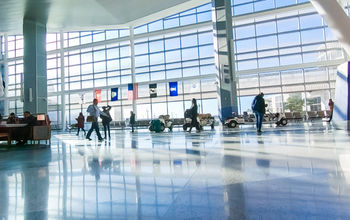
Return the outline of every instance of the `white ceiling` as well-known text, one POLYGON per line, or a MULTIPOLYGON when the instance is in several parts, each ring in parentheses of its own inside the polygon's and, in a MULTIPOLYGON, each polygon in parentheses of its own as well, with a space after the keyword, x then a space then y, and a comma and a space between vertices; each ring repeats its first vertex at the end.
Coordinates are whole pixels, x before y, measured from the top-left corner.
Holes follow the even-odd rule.
POLYGON ((136 26, 192 8, 209 2, 211 0, 0 0, 0 33, 18 34, 22 33, 24 18, 37 21, 41 23, 46 23, 48 32, 57 32, 61 30, 67 31, 90 30, 136 26))

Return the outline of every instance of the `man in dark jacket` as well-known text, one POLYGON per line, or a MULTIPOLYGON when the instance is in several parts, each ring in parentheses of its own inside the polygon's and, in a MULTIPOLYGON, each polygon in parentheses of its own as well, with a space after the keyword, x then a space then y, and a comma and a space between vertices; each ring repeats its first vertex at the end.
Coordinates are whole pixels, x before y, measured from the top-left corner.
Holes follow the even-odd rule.
POLYGON ((134 126, 136 121, 135 120, 135 113, 134 115, 133 111, 130 111, 130 124, 132 128, 132 132, 134 132, 134 126))
POLYGON ((197 120, 198 112, 198 108, 197 103, 195 98, 193 98, 192 101, 192 105, 190 109, 191 116, 191 120, 192 119, 190 128, 188 132, 191 132, 192 128, 192 127, 196 127, 198 133, 200 130, 199 124, 197 120))
POLYGON ((36 125, 37 120, 29 111, 25 111, 23 115, 25 117, 20 120, 20 123, 25 124, 27 124, 27 126, 20 128, 18 128, 13 131, 16 135, 17 145, 22 145, 26 144, 31 135, 31 128, 29 127, 36 125))
POLYGON ((265 112, 265 106, 266 108, 264 97, 263 99, 264 95, 265 94, 261 93, 255 97, 252 104, 252 109, 255 114, 256 118, 256 122, 257 132, 260 133, 261 133, 261 130, 263 119, 265 112))

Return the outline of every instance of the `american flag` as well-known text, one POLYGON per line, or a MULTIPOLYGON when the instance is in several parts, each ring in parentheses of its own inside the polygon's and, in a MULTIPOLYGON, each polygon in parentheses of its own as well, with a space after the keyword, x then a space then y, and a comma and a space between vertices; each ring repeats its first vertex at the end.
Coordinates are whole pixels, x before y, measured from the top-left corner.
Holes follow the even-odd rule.
POLYGON ((95 92, 95 97, 98 101, 100 104, 101 100, 101 89, 96 89, 95 92))
POLYGON ((128 100, 136 100, 138 97, 138 83, 133 83, 128 84, 128 100))

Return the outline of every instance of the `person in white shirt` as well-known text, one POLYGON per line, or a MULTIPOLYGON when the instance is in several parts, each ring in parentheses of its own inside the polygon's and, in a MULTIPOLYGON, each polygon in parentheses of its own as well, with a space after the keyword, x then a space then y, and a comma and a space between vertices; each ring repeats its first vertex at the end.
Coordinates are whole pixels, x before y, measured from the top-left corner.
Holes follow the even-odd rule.
POLYGON ((90 129, 87 134, 86 139, 91 140, 92 140, 90 137, 93 130, 95 130, 99 140, 100 141, 104 140, 103 139, 99 131, 98 120, 99 116, 102 115, 107 116, 106 114, 99 109, 97 105, 98 105, 98 101, 99 100, 95 99, 93 100, 93 104, 88 106, 87 111, 89 114, 89 116, 93 116, 94 118, 94 122, 93 120, 92 125, 90 129))

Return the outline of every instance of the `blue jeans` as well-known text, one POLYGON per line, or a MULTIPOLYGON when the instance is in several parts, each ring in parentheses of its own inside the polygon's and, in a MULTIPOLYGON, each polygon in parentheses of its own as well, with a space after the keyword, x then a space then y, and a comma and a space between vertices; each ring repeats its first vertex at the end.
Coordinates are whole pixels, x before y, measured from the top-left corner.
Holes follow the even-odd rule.
POLYGON ((262 124, 264 115, 264 113, 256 112, 255 113, 256 119, 256 123, 257 131, 261 131, 262 124))

